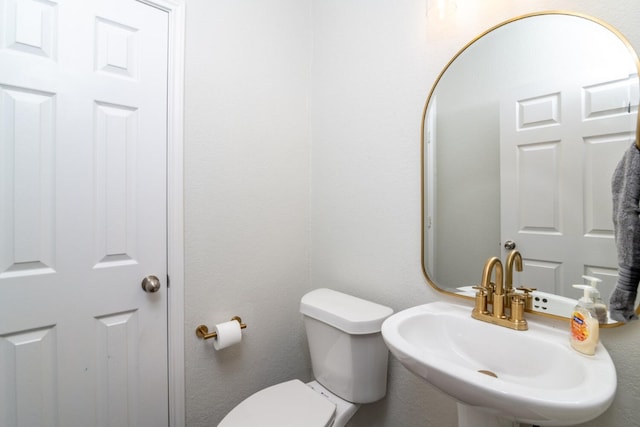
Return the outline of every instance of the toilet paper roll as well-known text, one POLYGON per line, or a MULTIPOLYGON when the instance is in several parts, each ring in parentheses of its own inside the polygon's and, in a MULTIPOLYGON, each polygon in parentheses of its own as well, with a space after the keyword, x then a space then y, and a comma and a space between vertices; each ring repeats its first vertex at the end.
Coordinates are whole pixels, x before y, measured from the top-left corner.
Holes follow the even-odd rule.
POLYGON ((241 342, 242 336, 240 324, 237 320, 233 320, 215 325, 215 332, 218 334, 213 343, 215 350, 220 350, 239 343, 241 342))

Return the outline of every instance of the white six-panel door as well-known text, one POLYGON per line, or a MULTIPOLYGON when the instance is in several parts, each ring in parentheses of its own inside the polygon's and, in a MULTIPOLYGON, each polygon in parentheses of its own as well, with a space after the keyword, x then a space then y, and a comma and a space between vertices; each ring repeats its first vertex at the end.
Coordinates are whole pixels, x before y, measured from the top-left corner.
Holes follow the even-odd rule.
POLYGON ((511 90, 501 103, 501 241, 514 240, 524 259, 524 270, 518 282, 549 292, 577 298, 581 293, 571 288, 571 283, 582 283, 582 274, 588 274, 603 279, 603 297, 607 299, 617 277, 617 260, 613 234, 611 190, 611 176, 617 163, 635 138, 638 82, 637 76, 596 75, 587 78, 536 84, 511 90))
POLYGON ((0 0, 0 426, 167 426, 167 254, 166 243, 167 13, 135 0, 0 0), (150 274, 159 277, 161 285, 158 292, 149 293, 142 290, 141 281, 150 274))

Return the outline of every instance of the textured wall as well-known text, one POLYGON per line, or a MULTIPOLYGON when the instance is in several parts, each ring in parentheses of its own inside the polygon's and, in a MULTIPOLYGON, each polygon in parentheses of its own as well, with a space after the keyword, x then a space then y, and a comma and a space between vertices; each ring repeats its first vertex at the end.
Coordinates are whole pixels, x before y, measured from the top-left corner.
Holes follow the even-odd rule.
POLYGON ((185 272, 186 423, 189 427, 214 426, 233 406, 258 389, 294 377, 307 377, 309 370, 298 303, 301 296, 310 286, 308 269, 309 140, 308 107, 310 30, 308 2, 296 0, 263 1, 259 0, 224 1, 188 0, 187 5, 185 96, 185 272), (210 325, 230 319, 238 314, 248 326, 241 345, 215 352, 211 343, 197 339, 193 330, 200 322, 210 325))

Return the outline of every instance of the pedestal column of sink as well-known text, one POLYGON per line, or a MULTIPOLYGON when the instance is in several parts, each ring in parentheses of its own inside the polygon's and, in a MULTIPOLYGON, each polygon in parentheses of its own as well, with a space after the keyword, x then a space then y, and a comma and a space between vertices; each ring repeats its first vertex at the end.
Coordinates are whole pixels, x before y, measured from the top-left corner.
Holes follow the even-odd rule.
POLYGON ((519 422, 508 420, 499 416, 483 411, 471 406, 457 402, 458 423, 458 427, 520 427, 521 425, 519 422))

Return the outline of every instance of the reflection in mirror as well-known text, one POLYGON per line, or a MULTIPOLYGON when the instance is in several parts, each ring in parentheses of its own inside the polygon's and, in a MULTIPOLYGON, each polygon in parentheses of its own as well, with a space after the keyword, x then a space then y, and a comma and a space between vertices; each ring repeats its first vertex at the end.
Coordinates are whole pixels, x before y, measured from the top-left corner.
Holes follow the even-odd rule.
POLYGON ((504 260, 510 249, 515 248, 522 254, 525 269, 514 278, 514 285, 535 288, 533 310, 566 317, 580 294, 571 284, 582 283, 583 274, 603 280, 599 288, 606 302, 616 282, 617 262, 612 223, 611 174, 624 152, 635 141, 638 123, 638 57, 623 36, 607 24, 589 17, 560 12, 552 12, 523 16, 497 26, 480 36, 459 52, 440 75, 427 101, 423 121, 423 266, 428 281, 439 290, 472 296, 471 286, 478 284, 484 263, 489 257, 498 256, 504 260))

